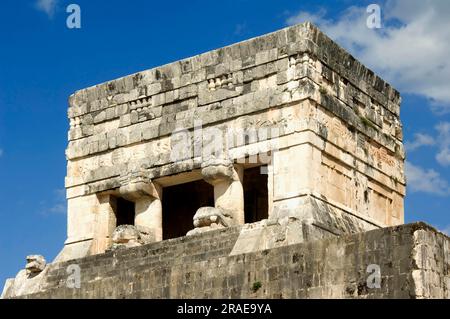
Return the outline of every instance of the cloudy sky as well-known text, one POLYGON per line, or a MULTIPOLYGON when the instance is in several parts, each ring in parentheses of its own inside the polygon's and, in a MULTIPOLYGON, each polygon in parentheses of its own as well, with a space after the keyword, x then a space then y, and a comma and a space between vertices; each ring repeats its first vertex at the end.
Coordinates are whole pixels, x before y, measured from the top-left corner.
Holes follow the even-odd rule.
POLYGON ((1 0, 0 8, 0 143, 0 285, 24 266, 24 256, 37 252, 52 260, 65 241, 66 223, 64 192, 65 160, 64 151, 67 144, 67 97, 76 90, 132 73, 203 52, 308 20, 313 21, 331 37, 402 92, 402 117, 407 155, 408 194, 406 200, 406 222, 425 221, 444 231, 450 232, 450 21, 450 0, 325 1, 301 0, 158 1, 137 0, 126 2, 121 0, 99 1, 77 0, 1 0), (71 3, 77 3, 82 11, 82 28, 74 31, 66 27, 66 8, 71 3), (381 29, 367 29, 367 6, 377 3, 381 9, 381 29))

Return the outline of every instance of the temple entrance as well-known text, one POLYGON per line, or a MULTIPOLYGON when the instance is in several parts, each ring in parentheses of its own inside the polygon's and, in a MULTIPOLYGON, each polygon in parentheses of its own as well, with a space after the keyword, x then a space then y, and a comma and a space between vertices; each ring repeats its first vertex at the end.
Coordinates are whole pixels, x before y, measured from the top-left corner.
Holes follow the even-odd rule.
POLYGON ((163 239, 177 238, 186 235, 186 233, 194 228, 193 223, 193 218, 198 208, 206 206, 210 206, 214 207, 214 190, 213 186, 202 180, 196 181, 163 188, 163 239))
POLYGON ((253 223, 268 218, 268 174, 261 174, 261 167, 252 167, 244 170, 243 186, 244 192, 244 201, 245 223, 253 223))
POLYGON ((117 226, 126 225, 134 225, 135 215, 135 203, 131 202, 122 198, 117 198, 116 201, 116 207, 115 211, 116 217, 116 228, 117 226))

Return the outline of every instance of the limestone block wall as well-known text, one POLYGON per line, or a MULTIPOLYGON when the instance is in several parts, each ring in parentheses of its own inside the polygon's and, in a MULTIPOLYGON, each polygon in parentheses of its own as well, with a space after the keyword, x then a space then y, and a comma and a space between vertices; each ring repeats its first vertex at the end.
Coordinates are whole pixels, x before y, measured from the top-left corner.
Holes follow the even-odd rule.
POLYGON ((450 298, 450 275, 448 270, 450 263, 450 238, 424 224, 411 224, 314 241, 245 254, 228 256, 239 232, 236 227, 189 237, 181 238, 55 264, 47 271, 43 286, 39 292, 22 296, 26 298, 260 298, 450 298), (81 289, 71 289, 66 286, 67 275, 66 268, 75 263, 81 267, 81 289), (375 273, 374 268, 380 280, 369 277, 375 273))
POLYGON ((308 22, 256 38, 79 91, 70 97, 68 115, 70 120, 69 143, 66 154, 68 160, 66 183, 68 203, 68 237, 64 249, 56 260, 60 261, 104 252, 111 245, 111 234, 116 224, 114 202, 117 197, 130 198, 143 210, 138 212, 134 223, 150 228, 157 240, 161 239, 161 221, 164 217, 161 204, 164 200, 164 187, 203 178, 215 186, 215 208, 232 210, 232 225, 240 225, 244 222, 243 201, 239 175, 250 157, 257 156, 254 164, 268 166, 269 219, 289 218, 317 226, 317 231, 338 235, 403 223, 403 198, 405 194, 404 161, 399 93, 308 22), (220 150, 220 158, 212 161, 205 152, 211 135, 219 140, 212 144, 220 150), (175 153, 180 141, 188 141, 191 147, 182 147, 175 153))

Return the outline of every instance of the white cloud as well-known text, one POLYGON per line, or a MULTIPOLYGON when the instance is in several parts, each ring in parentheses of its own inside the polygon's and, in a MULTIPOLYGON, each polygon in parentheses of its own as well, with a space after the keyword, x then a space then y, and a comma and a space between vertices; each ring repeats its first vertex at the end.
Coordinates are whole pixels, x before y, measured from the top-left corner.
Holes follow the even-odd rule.
POLYGON ((65 214, 67 210, 66 197, 66 191, 63 187, 63 189, 58 189, 54 191, 55 195, 54 205, 50 208, 50 212, 54 213, 65 214))
POLYGON ((289 25, 293 25, 295 24, 304 22, 309 21, 313 22, 319 25, 323 25, 328 23, 329 21, 325 20, 324 18, 326 14, 326 10, 322 8, 316 13, 311 13, 304 11, 299 12, 296 14, 287 18, 286 23, 289 25))
POLYGON ((55 12, 58 2, 58 0, 37 0, 36 5, 37 9, 47 14, 49 18, 52 18, 55 12))
POLYGON ((436 136, 432 136, 427 134, 418 133, 414 135, 414 140, 405 143, 405 147, 408 152, 414 151, 423 146, 436 146, 438 150, 435 158, 438 163, 443 166, 450 166, 450 122, 442 122, 435 126, 436 136))
POLYGON ((420 133, 416 133, 414 136, 414 140, 411 142, 406 142, 405 145, 405 149, 410 152, 411 151, 417 150, 419 148, 423 146, 432 146, 436 144, 436 142, 432 136, 425 134, 420 133))
POLYGON ((67 208, 65 203, 57 203, 49 209, 49 212, 56 214, 65 214, 67 208))
POLYGON ((450 164, 450 149, 448 148, 442 148, 444 149, 440 150, 436 156, 436 160, 442 165, 445 166, 449 166, 450 164))
POLYGON ((40 204, 40 214, 46 217, 56 214, 66 214, 67 210, 66 193, 65 189, 55 189, 54 192, 53 199, 50 201, 42 201, 40 204), (51 202, 51 205, 48 204, 48 202, 51 202))
POLYGON ((438 132, 439 147, 439 151, 436 156, 436 160, 442 165, 445 166, 449 166, 450 164, 450 122, 442 122, 435 127, 438 132))
POLYGON ((408 186, 412 192, 422 192, 442 196, 446 196, 450 195, 450 186, 446 180, 441 177, 439 173, 432 169, 424 169, 409 162, 405 162, 405 172, 407 178, 408 186))
POLYGON ((430 99, 437 111, 450 111, 450 91, 447 86, 450 81, 450 18, 450 0, 386 0, 382 7, 383 25, 381 29, 369 29, 366 25, 367 16, 366 7, 351 6, 336 19, 327 19, 325 10, 315 14, 301 12, 287 19, 288 24, 300 23, 308 20, 314 22, 329 36, 335 40, 357 57, 364 63, 378 72, 402 92, 422 95, 430 99))

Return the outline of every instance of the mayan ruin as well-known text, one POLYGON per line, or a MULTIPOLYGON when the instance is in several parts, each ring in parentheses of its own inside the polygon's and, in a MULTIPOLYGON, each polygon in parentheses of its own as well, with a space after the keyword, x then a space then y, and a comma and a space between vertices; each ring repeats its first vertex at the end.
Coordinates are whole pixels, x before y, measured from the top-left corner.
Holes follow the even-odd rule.
POLYGON ((39 255, 29 255, 17 277, 6 282, 1 298, 403 298, 450 298, 450 238, 423 223, 405 224, 404 198, 406 193, 405 154, 399 92, 352 56, 311 23, 307 22, 78 91, 69 97, 66 191, 67 205, 67 237, 54 261, 39 255), (373 272, 380 275, 372 287, 366 283, 373 272), (68 285, 68 277, 78 272, 80 278, 68 285))

